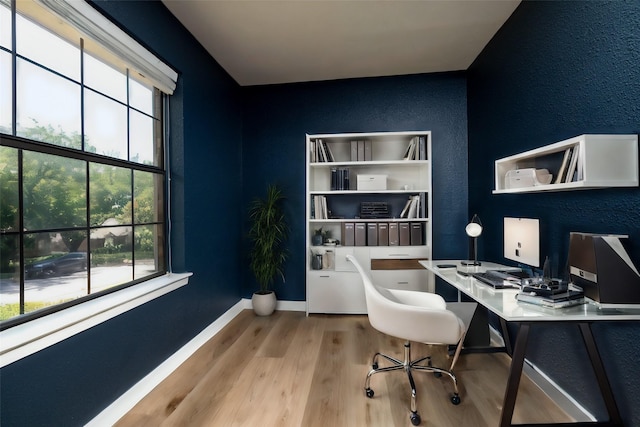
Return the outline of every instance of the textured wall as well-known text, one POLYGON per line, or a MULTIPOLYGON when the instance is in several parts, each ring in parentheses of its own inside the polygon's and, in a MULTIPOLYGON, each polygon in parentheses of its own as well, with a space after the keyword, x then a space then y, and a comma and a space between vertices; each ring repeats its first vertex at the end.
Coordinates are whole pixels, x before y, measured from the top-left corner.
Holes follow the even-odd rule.
MULTIPOLYGON (((640 265, 640 188, 625 188, 511 195, 493 195, 493 160, 586 133, 640 133, 640 1, 614 2, 523 2, 474 63, 468 72, 469 122, 469 201, 471 213, 478 212, 487 229, 480 240, 480 252, 485 259, 503 261, 501 240, 503 216, 518 216, 539 218, 541 222, 541 254, 549 256, 556 271, 561 272, 565 269, 569 231, 630 234, 632 258, 640 265)), ((564 326, 550 326, 535 332, 530 349, 530 358, 593 413, 602 416, 604 408, 595 391, 596 387, 577 329, 564 326)), ((603 324, 593 327, 626 425, 640 426, 640 385, 635 374, 640 348, 640 326, 603 324)))
MULTIPOLYGON (((286 284, 275 286, 279 298, 287 300, 305 300, 305 153, 305 134, 323 133, 428 130, 432 130, 433 182, 433 234, 434 256, 440 258, 463 257, 466 240, 460 231, 467 222, 467 191, 466 82, 462 73, 420 75, 253 87, 244 87, 243 140, 244 199, 245 203, 257 194, 263 193, 267 182, 276 181, 284 185, 289 202, 288 206, 292 232, 290 241, 291 257, 286 270, 286 284)), ((256 289, 252 278, 247 272, 245 297, 256 289)))
POLYGON ((172 173, 172 258, 174 271, 190 271, 194 273, 188 285, 53 346, 3 368, 0 372, 0 425, 5 426, 66 426, 83 425, 238 301, 240 297, 239 272, 241 116, 239 87, 178 22, 160 2, 138 1, 101 1, 97 3, 133 35, 180 72, 178 87, 170 102, 171 121, 170 162, 172 173))

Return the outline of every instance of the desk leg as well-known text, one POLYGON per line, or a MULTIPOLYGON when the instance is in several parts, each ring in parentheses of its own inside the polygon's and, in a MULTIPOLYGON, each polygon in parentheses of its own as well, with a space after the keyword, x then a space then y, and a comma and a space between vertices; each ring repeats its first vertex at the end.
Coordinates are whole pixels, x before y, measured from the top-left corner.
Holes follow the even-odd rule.
POLYGON ((530 327, 529 323, 523 323, 519 325, 514 351, 513 351, 511 365, 503 402, 502 412, 501 416, 500 427, 507 427, 511 425, 515 405, 524 362, 530 327))
POLYGON ((511 357, 513 353, 513 348, 510 341, 509 332, 508 328, 507 323, 502 317, 500 317, 500 321, 502 336, 507 354, 511 357))
POLYGON ((579 323, 580 330, 587 350, 589 355, 592 366, 598 382, 601 393, 609 415, 610 421, 613 425, 617 425, 622 426, 622 420, 617 407, 612 391, 611 387, 609 382, 592 333, 591 328, 589 323, 579 323))

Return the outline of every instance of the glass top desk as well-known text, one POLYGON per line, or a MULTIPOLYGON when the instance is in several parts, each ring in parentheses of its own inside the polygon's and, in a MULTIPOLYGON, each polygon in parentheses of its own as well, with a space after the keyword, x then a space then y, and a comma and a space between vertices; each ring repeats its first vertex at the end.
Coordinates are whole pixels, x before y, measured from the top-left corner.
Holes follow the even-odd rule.
MULTIPOLYGON (((426 260, 419 262, 422 266, 461 292, 468 296, 500 318, 506 350, 511 356, 512 360, 503 402, 500 427, 511 426, 513 413, 523 366, 529 334, 531 327, 542 322, 566 322, 575 323, 580 331, 600 388, 603 399, 609 415, 609 421, 583 422, 577 423, 573 425, 594 426, 624 426, 591 330, 591 323, 599 321, 640 321, 640 309, 602 309, 591 303, 557 309, 543 307, 517 301, 515 297, 518 291, 514 289, 494 289, 470 276, 459 275, 456 268, 442 268, 437 265, 453 265, 460 266, 460 260, 426 260), (506 326, 507 321, 519 324, 515 345, 511 346, 506 326)), ((503 265, 483 261, 480 267, 469 267, 468 272, 481 272, 490 269, 514 269, 503 265)), ((553 424, 534 424, 538 426, 551 425, 553 424)))

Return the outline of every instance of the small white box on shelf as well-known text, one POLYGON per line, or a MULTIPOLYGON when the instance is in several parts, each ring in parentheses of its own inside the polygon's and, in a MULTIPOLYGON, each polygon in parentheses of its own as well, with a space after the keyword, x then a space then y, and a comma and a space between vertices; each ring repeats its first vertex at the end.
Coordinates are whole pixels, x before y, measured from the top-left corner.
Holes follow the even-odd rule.
POLYGON ((525 169, 516 169, 508 171, 505 176, 505 189, 532 187, 542 185, 546 185, 551 183, 552 176, 547 169, 523 168, 525 169))
POLYGON ((387 175, 378 175, 362 174, 357 175, 357 190, 374 191, 387 189, 387 175))

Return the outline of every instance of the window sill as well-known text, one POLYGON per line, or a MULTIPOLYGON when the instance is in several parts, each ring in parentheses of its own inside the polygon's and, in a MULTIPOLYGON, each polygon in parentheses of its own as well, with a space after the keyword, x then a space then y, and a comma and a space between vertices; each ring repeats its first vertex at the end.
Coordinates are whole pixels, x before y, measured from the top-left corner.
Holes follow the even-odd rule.
POLYGON ((165 275, 75 306, 5 330, 0 333, 0 368, 10 364, 121 314, 183 286, 188 284, 188 279, 193 273, 168 273, 165 275))

